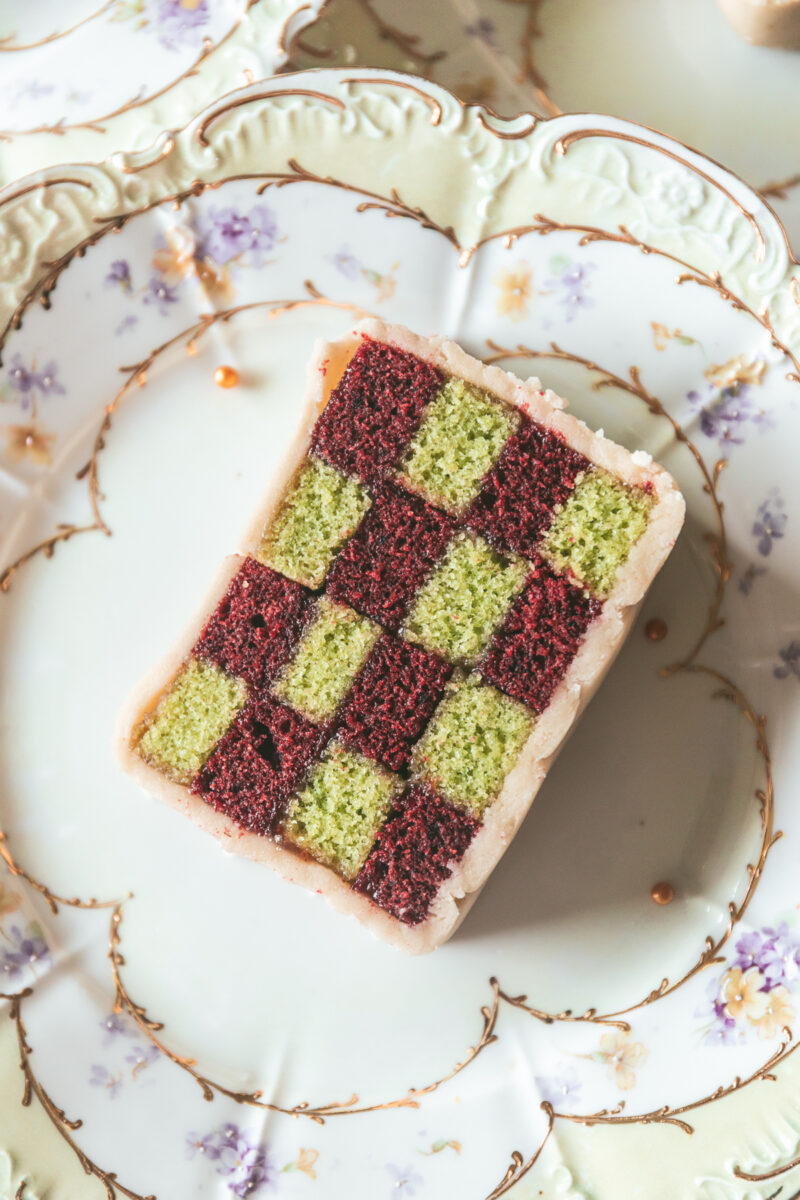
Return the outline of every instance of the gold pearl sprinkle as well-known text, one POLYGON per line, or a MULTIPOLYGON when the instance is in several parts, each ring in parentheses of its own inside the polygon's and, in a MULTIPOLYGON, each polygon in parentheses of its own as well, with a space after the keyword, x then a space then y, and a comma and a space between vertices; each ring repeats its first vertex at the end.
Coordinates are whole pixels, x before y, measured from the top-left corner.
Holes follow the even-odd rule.
POLYGON ((644 632, 649 641, 660 642, 666 637, 668 630, 666 622, 660 618, 653 618, 647 622, 644 632))
POLYGON ((670 904, 674 898, 675 893, 673 886, 668 882, 662 881, 653 885, 651 892, 651 898, 656 904, 664 906, 670 904))
POLYGON ((229 365, 223 365, 216 369, 214 375, 214 382, 221 388, 229 389, 238 385, 239 381, 239 373, 235 368, 229 365))

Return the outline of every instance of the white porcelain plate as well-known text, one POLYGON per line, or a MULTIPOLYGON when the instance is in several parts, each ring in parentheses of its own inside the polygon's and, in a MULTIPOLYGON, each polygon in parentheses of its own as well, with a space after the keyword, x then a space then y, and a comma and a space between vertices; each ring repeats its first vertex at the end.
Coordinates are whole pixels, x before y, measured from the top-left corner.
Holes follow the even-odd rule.
POLYGON ((496 1197, 519 1181, 519 1195, 653 1199, 770 1194, 736 1176, 769 1172, 792 1155, 752 1114, 698 1161, 681 1158, 697 1124, 730 1093, 783 1095, 771 1132, 797 1118, 787 1096, 764 1078, 792 1056, 800 1020, 800 898, 796 875, 800 568, 790 549, 800 511, 797 274, 772 213, 738 181, 670 141, 609 118, 499 121, 409 77, 327 71, 238 92, 150 152, 97 167, 63 167, 0 193, 0 236, 9 248, 0 293, 8 328, 0 377, 0 511, 2 515, 1 850, 42 886, 5 874, 0 892, 0 974, 35 1099, 113 1194, 173 1196, 496 1197), (341 334, 362 311, 455 337, 472 352, 541 378, 569 398, 572 411, 630 447, 648 450, 674 473, 687 496, 688 523, 621 656, 550 776, 516 841, 456 937, 433 955, 413 960, 384 947, 310 895, 237 858, 137 789, 112 760, 111 733, 125 693, 177 638, 280 458, 300 409, 305 362, 315 336, 341 334), (610 1191, 600 1161, 627 1124, 645 1138, 610 1191), (239 371, 239 387, 220 390, 213 372, 225 363, 239 371), (672 903, 653 902, 656 884, 670 884, 672 903), (652 1177, 655 1155, 673 1163, 652 1177))
POLYGON ((255 79, 268 76, 284 66, 297 36, 322 10, 325 0, 38 0, 33 4, 5 3, 0 3, 0 181, 9 181, 29 171, 57 163, 106 157, 111 148, 133 151, 149 145, 162 129, 182 126, 212 100, 255 79))
POLYGON ((715 0, 569 0, 445 0, 432 6, 427 0, 331 0, 323 16, 303 38, 292 60, 299 66, 348 63, 392 66, 421 73, 469 101, 481 101, 504 115, 530 109, 546 116, 558 111, 611 113, 657 128, 712 156, 759 188, 774 202, 795 244, 800 243, 800 160, 795 133, 800 52, 748 45, 733 31, 715 0))

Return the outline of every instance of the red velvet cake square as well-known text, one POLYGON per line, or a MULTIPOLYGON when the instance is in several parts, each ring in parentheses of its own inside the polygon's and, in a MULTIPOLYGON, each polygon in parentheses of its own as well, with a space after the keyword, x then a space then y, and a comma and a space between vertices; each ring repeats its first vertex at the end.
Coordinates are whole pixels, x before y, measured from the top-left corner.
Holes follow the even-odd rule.
POLYGON ((534 553, 543 533, 551 522, 554 509, 565 502, 572 491, 577 477, 591 465, 586 458, 571 448, 558 436, 521 414, 519 427, 509 440, 496 464, 483 480, 482 487, 465 516, 466 523, 501 547, 528 556, 534 553))
POLYGON ((503 624, 496 633, 480 666, 481 673, 487 681, 539 713, 543 712, 577 652, 590 623, 602 610, 602 603, 562 575, 557 575, 538 555, 531 563, 531 571, 524 590, 512 606, 503 624))
POLYGON ((435 395, 441 384, 441 376, 433 367, 416 357, 391 346, 366 338, 351 360, 315 427, 311 443, 312 451, 334 466, 367 482, 374 482, 383 478, 394 465, 419 425, 424 407, 435 395))
POLYGON ((299 584, 248 557, 231 582, 225 595, 208 621, 192 651, 196 657, 208 659, 256 687, 264 686, 284 665, 297 642, 309 617, 312 593, 299 584))
POLYGON ((191 791, 236 822, 240 827, 259 834, 271 834, 289 796, 318 752, 327 734, 266 692, 261 692, 240 714, 191 785, 191 791))
POLYGON ((442 695, 451 667, 436 656, 395 637, 386 634, 380 638, 361 672, 356 678, 341 714, 340 740, 395 771, 407 768, 413 746, 420 737, 442 695))
POLYGON ((333 597, 375 620, 393 632, 398 630, 420 585, 430 572, 456 529, 455 522, 421 498, 392 485, 385 484, 374 493, 372 506, 356 533, 347 543, 335 560, 327 579, 327 590, 333 597))
POLYGON ((424 786, 412 786, 402 797, 377 836, 376 844, 354 884, 356 890, 366 893, 381 907, 406 924, 415 926, 426 918, 431 903, 443 881, 451 874, 453 864, 460 860, 480 825, 478 820, 444 801, 424 786))

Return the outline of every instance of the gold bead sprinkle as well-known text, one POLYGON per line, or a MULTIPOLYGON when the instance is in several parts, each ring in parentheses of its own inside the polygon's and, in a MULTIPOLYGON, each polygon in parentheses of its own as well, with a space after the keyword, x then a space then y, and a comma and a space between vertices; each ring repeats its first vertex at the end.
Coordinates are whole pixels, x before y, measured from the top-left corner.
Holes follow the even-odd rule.
POLYGON ((660 618, 653 618, 647 622, 644 631, 646 637, 651 641, 656 642, 660 642, 666 637, 668 630, 666 622, 660 618))
POLYGON ((673 886, 668 882, 662 881, 653 885, 651 892, 651 898, 656 904, 664 906, 670 904, 674 898, 675 893, 673 886))
POLYGON ((235 368, 229 365, 223 365, 216 369, 214 375, 214 381, 219 387, 227 389, 235 387, 239 382, 239 373, 235 368))

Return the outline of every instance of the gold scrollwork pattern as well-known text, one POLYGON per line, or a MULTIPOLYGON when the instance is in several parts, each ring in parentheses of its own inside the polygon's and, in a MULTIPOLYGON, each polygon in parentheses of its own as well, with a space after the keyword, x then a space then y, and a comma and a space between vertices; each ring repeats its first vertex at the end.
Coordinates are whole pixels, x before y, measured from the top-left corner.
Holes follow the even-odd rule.
MULTIPOLYGON (((112 110, 87 120, 71 122, 64 117, 53 123, 20 130, 0 129, 0 142, 11 142, 18 137, 36 134, 48 134, 63 136, 73 129, 104 133, 106 122, 159 99, 183 82, 196 76, 201 66, 210 56, 218 51, 235 35, 250 11, 258 4, 261 0, 247 0, 243 10, 225 33, 216 42, 207 37, 203 39, 201 50, 193 62, 182 72, 152 93, 141 87, 135 95, 112 110)), ((55 41, 101 15, 110 5, 111 1, 69 29, 28 45, 0 43, 0 51, 31 49, 55 41)), ((291 14, 279 35, 278 46, 280 52, 285 53, 286 29, 294 14, 291 14)))
MULTIPOLYGON (((716 694, 735 704, 753 727, 765 774, 764 786, 758 790, 763 837, 758 861, 748 866, 748 884, 742 901, 729 904, 729 923, 719 939, 709 939, 697 962, 682 978, 672 983, 665 979, 641 1001, 617 1012, 601 1014, 591 1007, 581 1014, 549 1014, 528 1004, 526 995, 512 996, 493 978, 490 982, 492 1001, 481 1009, 483 1027, 478 1041, 449 1073, 422 1088, 413 1088, 399 1099, 362 1106, 356 1093, 346 1101, 315 1105, 305 1102, 286 1108, 264 1101, 262 1092, 235 1093, 203 1075, 194 1061, 171 1050, 160 1036, 164 1025, 148 1016, 146 1008, 132 999, 124 982, 120 932, 123 903, 61 898, 19 867, 10 854, 5 835, 0 836, 0 855, 10 869, 41 895, 55 914, 61 904, 82 908, 112 907, 109 953, 117 1011, 125 1011, 164 1056, 195 1079, 208 1100, 219 1094, 244 1103, 321 1123, 331 1117, 420 1105, 419 1100, 460 1074, 494 1041, 501 1001, 546 1023, 577 1020, 629 1029, 625 1015, 666 996, 715 961, 756 890, 769 850, 780 835, 773 831, 774 791, 765 720, 732 681, 695 660, 706 641, 720 626, 722 602, 730 571, 722 508, 718 493, 721 463, 709 468, 699 451, 660 402, 643 384, 635 367, 625 379, 556 346, 540 353, 522 345, 508 350, 493 344, 491 360, 528 356, 570 359, 601 375, 594 387, 618 387, 643 401, 651 412, 670 422, 675 438, 686 445, 695 460, 714 511, 717 529, 709 544, 718 582, 700 638, 684 660, 664 668, 665 678, 680 671, 704 674, 716 684, 716 694)), ((705 273, 676 256, 638 240, 622 225, 615 234, 592 226, 565 224, 537 214, 533 223, 491 235, 469 247, 462 247, 452 227, 442 227, 419 208, 406 204, 395 189, 385 195, 355 187, 341 180, 319 176, 290 159, 286 171, 229 177, 259 181, 259 190, 309 181, 360 195, 359 212, 378 209, 391 218, 407 218, 439 233, 453 246, 463 267, 481 244, 500 238, 509 246, 526 234, 546 235, 558 231, 578 233, 582 244, 602 239, 668 258, 683 269, 677 280, 710 288, 726 302, 764 326, 776 348, 787 356, 795 369, 786 378, 800 383, 800 363, 778 337, 766 311, 757 312, 726 287, 717 273, 705 273)), ((134 384, 143 384, 155 358, 183 340, 189 349, 216 321, 226 321, 249 308, 270 307, 275 314, 306 304, 334 304, 308 282, 306 297, 284 301, 264 301, 206 315, 128 369, 126 381, 106 408, 88 461, 78 476, 87 481, 92 521, 84 525, 61 525, 50 538, 31 549, 0 573, 0 589, 6 590, 14 574, 36 553, 52 554, 57 544, 89 530, 111 533, 102 515, 98 463, 116 408, 134 384)), ((516 1150, 507 1171, 486 1200, 499 1200, 535 1165, 558 1119, 583 1124, 671 1124, 691 1133, 685 1114, 759 1080, 774 1079, 773 1069, 795 1049, 787 1029, 780 1046, 758 1070, 692 1103, 674 1109, 667 1106, 642 1115, 624 1113, 621 1108, 585 1115, 560 1113, 544 1103, 548 1126, 539 1147, 527 1160, 516 1150)), ((89 1160, 72 1136, 81 1124, 68 1118, 37 1081, 30 1062, 31 1051, 20 1011, 30 989, 1 997, 10 1003, 10 1017, 15 1024, 25 1087, 22 1104, 30 1104, 34 1095, 86 1170, 104 1183, 109 1200, 121 1193, 133 1200, 152 1200, 126 1189, 111 1172, 104 1171, 89 1160)), ((50 265, 45 275, 18 305, 0 339, 0 346, 11 329, 18 329, 28 306, 36 300, 48 308, 52 291, 69 262, 135 216, 167 202, 179 206, 185 200, 231 180, 194 184, 158 201, 104 219, 95 230, 50 265)))

